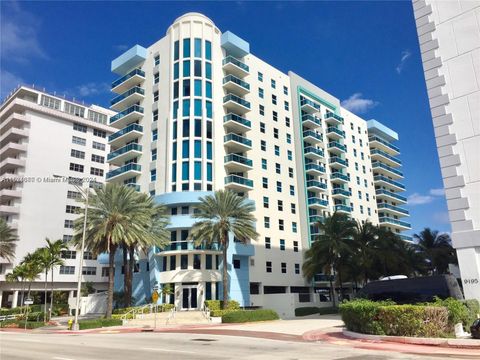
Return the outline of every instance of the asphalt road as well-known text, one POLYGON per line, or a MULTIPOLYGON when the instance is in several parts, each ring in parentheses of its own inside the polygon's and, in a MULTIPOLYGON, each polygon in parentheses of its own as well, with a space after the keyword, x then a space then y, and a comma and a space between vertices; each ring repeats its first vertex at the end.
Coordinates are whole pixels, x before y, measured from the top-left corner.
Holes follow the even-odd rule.
POLYGON ((31 360, 35 359, 48 360, 106 360, 110 359, 121 360, 135 359, 198 360, 207 359, 211 360, 222 359, 268 360, 273 359, 277 360, 316 359, 381 360, 398 359, 437 359, 441 357, 426 357, 422 356, 351 348, 343 346, 317 342, 312 343, 283 341, 231 336, 169 333, 136 333, 114 334, 86 334, 76 335, 54 334, 14 333, 0 332, 0 360, 31 360))

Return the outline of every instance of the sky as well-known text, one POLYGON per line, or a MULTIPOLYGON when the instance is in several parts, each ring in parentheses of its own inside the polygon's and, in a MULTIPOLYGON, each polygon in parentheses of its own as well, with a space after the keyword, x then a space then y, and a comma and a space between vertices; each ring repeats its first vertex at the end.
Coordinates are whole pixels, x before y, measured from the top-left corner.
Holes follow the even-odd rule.
POLYGON ((200 12, 211 18, 221 31, 229 30, 249 42, 253 54, 284 72, 293 71, 341 100, 343 106, 365 119, 376 119, 398 132, 400 139, 399 144, 411 217, 406 219, 412 224, 412 233, 417 233, 427 227, 450 233, 450 228, 432 125, 411 1, 335 2, 262 2, 258 1, 202 2, 140 2, 103 2, 99 1, 67 2, 16 2, 0 1, 0 95, 2 99, 20 83, 43 87, 48 91, 107 107, 113 95, 109 92, 110 84, 117 76, 110 72, 110 61, 137 43, 146 48, 164 36, 169 25, 178 17, 187 12, 200 12))

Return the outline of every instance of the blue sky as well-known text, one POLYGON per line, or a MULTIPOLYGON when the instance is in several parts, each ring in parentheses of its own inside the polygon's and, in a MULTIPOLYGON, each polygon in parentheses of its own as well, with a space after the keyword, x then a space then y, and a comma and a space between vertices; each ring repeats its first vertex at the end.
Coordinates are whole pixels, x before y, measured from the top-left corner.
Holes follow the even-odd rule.
POLYGON ((0 90, 2 99, 19 83, 34 84, 87 102, 107 106, 110 98, 109 85, 116 76, 110 72, 110 61, 136 43, 147 47, 164 36, 167 28, 177 17, 187 12, 201 12, 211 18, 222 31, 230 30, 249 42, 252 53, 285 72, 292 70, 343 101, 344 105, 365 119, 375 118, 399 132, 401 153, 410 204, 412 231, 417 232, 427 226, 443 231, 450 231, 434 137, 412 9, 410 1, 358 2, 86 2, 11 2, 1 1, 1 59, 0 90))

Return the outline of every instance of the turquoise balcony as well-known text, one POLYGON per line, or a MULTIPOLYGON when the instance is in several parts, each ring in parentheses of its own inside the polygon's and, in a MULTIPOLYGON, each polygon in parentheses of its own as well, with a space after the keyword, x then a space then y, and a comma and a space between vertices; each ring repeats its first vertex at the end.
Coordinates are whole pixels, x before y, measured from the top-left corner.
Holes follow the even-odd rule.
POLYGON ((309 180, 306 182, 307 188, 310 191, 325 191, 327 188, 327 184, 324 183, 317 180, 309 180))
POLYGON ((399 228, 404 230, 409 229, 411 229, 411 225, 409 223, 392 218, 388 217, 380 217, 379 220, 380 224, 386 224, 391 226, 394 228, 399 228))
POLYGON ((317 197, 312 197, 308 198, 308 206, 313 209, 324 209, 328 207, 328 201, 317 197))
POLYGON ((118 96, 111 100, 111 104, 110 108, 114 110, 119 111, 128 107, 144 99, 145 92, 143 88, 136 86, 118 96))
POLYGON ((229 130, 231 131, 238 132, 243 132, 251 130, 251 121, 240 116, 232 113, 230 113, 224 116, 224 127, 229 130))
POLYGON ((381 209, 382 211, 380 212, 385 212, 392 213, 395 215, 402 216, 409 216, 409 211, 408 211, 405 209, 386 203, 378 203, 377 206, 379 213, 381 209))
POLYGON ((141 136, 143 133, 143 128, 142 126, 135 123, 133 123, 122 129, 114 133, 108 137, 109 144, 114 146, 115 143, 125 142, 126 143, 141 136))
POLYGON ((375 175, 374 178, 375 185, 389 186, 394 188, 394 190, 399 191, 403 191, 405 190, 405 186, 401 183, 388 178, 388 177, 381 175, 375 175))
POLYGON ((390 154, 391 155, 395 156, 400 154, 400 149, 386 140, 381 138, 381 137, 375 135, 373 136, 369 136, 369 141, 371 149, 372 148, 377 148, 386 152, 390 154))
POLYGON ((236 175, 232 175, 225 176, 225 188, 241 192, 251 190, 253 189, 253 180, 236 175))
POLYGON ((373 161, 378 160, 390 166, 395 167, 401 166, 401 161, 395 157, 390 155, 387 153, 381 150, 377 149, 372 149, 371 152, 371 157, 373 161))
POLYGON ((330 175, 331 182, 338 183, 347 183, 349 180, 348 176, 340 172, 335 172, 330 175))
POLYGON ((113 92, 120 94, 126 91, 134 86, 139 84, 145 80, 145 72, 139 69, 135 69, 124 76, 112 82, 111 87, 113 92))
POLYGON ((131 187, 135 189, 135 191, 139 192, 140 190, 140 185, 133 183, 127 183, 129 184, 125 184, 125 186, 131 187))
POLYGON ((343 124, 344 122, 344 118, 340 116, 333 113, 334 112, 328 112, 327 110, 327 112, 324 117, 324 118, 328 125, 329 124, 335 124, 333 125, 343 124))
POLYGON ((306 114, 302 115, 302 123, 304 127, 308 128, 313 129, 317 128, 321 126, 321 120, 317 117, 313 115, 309 114, 306 114))
POLYGON ((311 114, 316 113, 320 111, 320 105, 313 101, 312 100, 301 97, 300 106, 301 106, 301 110, 307 112, 305 113, 311 114))
POLYGON ((136 121, 142 118, 144 111, 143 107, 136 105, 134 105, 120 112, 114 116, 110 118, 110 125, 119 128, 125 127, 129 123, 136 121))
POLYGON ((332 191, 332 197, 337 198, 348 198, 351 196, 351 192, 343 188, 333 188, 332 191))
POLYGON ((132 143, 122 147, 108 154, 107 158, 108 162, 114 165, 119 165, 139 156, 142 154, 142 146, 136 143, 132 143))
POLYGON ((411 242, 413 241, 413 237, 408 235, 398 234, 396 234, 398 237, 404 241, 411 242))
POLYGON ((376 174, 374 175, 377 175, 377 173, 381 175, 390 176, 396 179, 403 178, 403 173, 400 171, 381 162, 377 161, 372 161, 372 167, 374 171, 376 174))
POLYGON ((237 153, 246 151, 251 149, 252 147, 252 141, 249 139, 243 136, 234 133, 230 133, 224 136, 224 146, 226 147, 233 152, 237 153))
POLYGON ((227 112, 237 113, 242 115, 250 111, 251 107, 250 102, 249 102, 242 98, 236 95, 228 93, 223 99, 223 104, 224 106, 227 110, 227 112))
POLYGON ((252 160, 240 155, 234 154, 229 154, 224 157, 224 162, 225 166, 229 171, 234 172, 240 172, 247 171, 251 169, 252 169, 253 164, 252 160))
POLYGON ((341 144, 340 143, 335 141, 332 141, 328 143, 328 150, 332 153, 338 153, 340 154, 345 152, 346 150, 346 149, 345 145, 341 144))
POLYGON ((324 221, 324 217, 319 215, 310 215, 309 218, 309 222, 312 223, 322 222, 324 221))
POLYGON ((334 206, 334 210, 340 212, 347 213, 351 213, 352 209, 351 207, 341 204, 339 204, 334 206))
POLYGON ((223 78, 223 88, 229 93, 233 93, 242 96, 250 92, 250 86, 248 83, 233 75, 228 75, 223 78))
POLYGON ((303 132, 303 137, 304 141, 305 141, 312 144, 317 144, 322 142, 323 140, 323 135, 320 133, 316 132, 312 130, 308 130, 303 132))
POLYGON ((345 132, 342 130, 341 130, 334 126, 329 126, 327 129, 327 136, 332 139, 337 140, 346 138, 345 137, 345 132))
POLYGON ((304 148, 304 153, 305 157, 312 160, 316 160, 320 159, 324 157, 324 153, 322 149, 317 148, 310 146, 304 148))
POLYGON ((132 163, 120 167, 114 170, 110 171, 106 174, 106 179, 110 181, 114 180, 121 181, 131 177, 137 176, 141 174, 141 166, 137 164, 133 163, 132 163))
POLYGON ((346 160, 345 160, 340 157, 336 156, 329 158, 329 163, 332 168, 339 168, 341 169, 347 167, 347 163, 346 160))
POLYGON ((235 76, 243 78, 249 74, 249 68, 246 64, 232 56, 227 56, 227 57, 223 59, 223 68, 227 73, 235 75, 235 76))
POLYGON ((325 174, 325 167, 315 163, 308 163, 305 165, 305 169, 307 174, 316 176, 320 175, 325 174))
POLYGON ((381 199, 388 200, 395 202, 400 202, 404 204, 408 201, 407 200, 406 197, 401 196, 393 192, 382 189, 377 189, 376 192, 377 199, 381 199))

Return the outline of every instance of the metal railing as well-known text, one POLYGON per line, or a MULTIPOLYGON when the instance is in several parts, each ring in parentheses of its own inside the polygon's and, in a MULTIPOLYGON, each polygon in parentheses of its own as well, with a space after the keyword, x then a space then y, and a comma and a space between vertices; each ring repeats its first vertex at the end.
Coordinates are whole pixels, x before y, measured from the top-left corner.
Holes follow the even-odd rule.
POLYGON ((170 312, 167 318, 166 322, 167 326, 173 318, 174 320, 176 313, 176 307, 173 307, 170 311, 170 312))
POLYGON ((148 308, 150 309, 150 313, 152 313, 153 307, 153 305, 152 304, 148 304, 141 307, 137 307, 132 309, 120 317, 121 320, 124 321, 128 322, 128 320, 134 319, 135 319, 137 314, 142 313, 140 314, 144 314, 144 310, 148 308))
POLYGON ((210 314, 211 312, 209 308, 205 305, 204 305, 202 309, 202 313, 205 318, 209 321, 211 321, 210 314))

